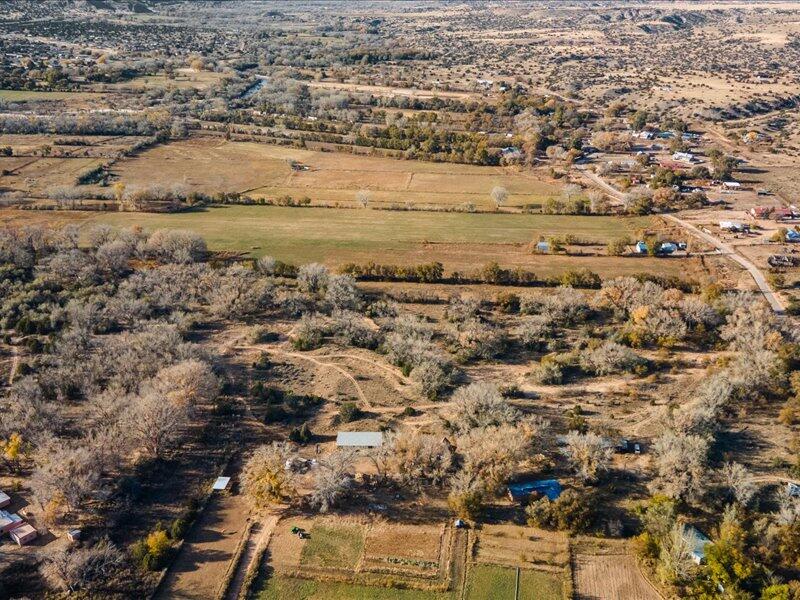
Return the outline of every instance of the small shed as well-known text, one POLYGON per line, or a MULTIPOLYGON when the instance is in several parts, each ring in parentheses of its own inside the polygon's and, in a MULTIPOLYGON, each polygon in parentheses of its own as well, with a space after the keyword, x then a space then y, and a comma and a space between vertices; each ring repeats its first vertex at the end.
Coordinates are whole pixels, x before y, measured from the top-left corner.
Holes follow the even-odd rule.
POLYGON ((661 244, 659 248, 659 252, 665 254, 672 254, 678 250, 677 244, 670 242, 666 242, 661 244))
POLYGON ((512 501, 525 501, 535 494, 548 497, 551 501, 555 500, 561 495, 562 489, 560 483, 556 480, 533 480, 508 484, 508 495, 512 501))
POLYGON ((792 229, 788 229, 786 235, 786 240, 789 242, 796 242, 800 241, 800 232, 797 232, 799 231, 792 229))
POLYGON ((0 491, 0 508, 4 508, 10 504, 11 500, 10 496, 2 491, 0 491))
POLYGON ((648 250, 647 244, 643 241, 638 241, 635 246, 635 252, 638 254, 647 254, 648 250))
POLYGON ((18 514, 9 512, 4 510, 0 510, 0 535, 7 533, 24 524, 23 519, 18 514))
POLYGON ((800 484, 792 482, 787 482, 787 495, 790 497, 800 498, 800 484))
POLYGON ((539 252, 544 253, 548 253, 550 249, 550 244, 546 241, 539 241, 536 245, 536 250, 539 252))
POLYGON ((723 181, 721 186, 725 189, 732 190, 739 190, 742 186, 742 184, 738 182, 734 181, 723 181))
POLYGON ((689 542, 691 549, 690 553, 694 562, 699 565, 705 563, 705 549, 707 545, 711 543, 711 540, 694 527, 690 525, 684 528, 683 537, 689 542))
POLYGON ((26 523, 18 527, 17 527, 10 532, 11 539, 20 546, 26 545, 38 537, 38 532, 31 524, 26 523))
POLYGON ((746 228, 741 222, 733 221, 720 221, 719 225, 721 229, 729 231, 742 231, 746 228))
POLYGON ((347 432, 341 431, 337 433, 337 439, 336 443, 337 447, 361 448, 380 447, 383 442, 383 432, 347 432))
POLYGON ((229 477, 218 477, 214 483, 212 487, 212 491, 222 491, 226 490, 230 482, 231 478, 229 477))

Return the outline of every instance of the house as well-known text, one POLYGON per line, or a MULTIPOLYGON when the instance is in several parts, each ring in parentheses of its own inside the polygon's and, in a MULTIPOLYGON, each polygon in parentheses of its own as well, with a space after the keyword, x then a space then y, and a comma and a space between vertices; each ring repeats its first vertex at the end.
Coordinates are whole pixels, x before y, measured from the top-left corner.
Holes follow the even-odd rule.
POLYGON ((735 221, 720 221, 719 226, 723 230, 735 232, 740 232, 744 231, 749 228, 742 223, 735 221))
POLYGON ((672 254, 678 250, 678 245, 672 242, 665 242, 660 245, 658 252, 665 254, 672 254))
POLYGON ((508 494, 511 500, 520 502, 528 500, 532 495, 543 496, 547 496, 551 501, 555 500, 561 495, 562 489, 560 483, 556 480, 534 480, 524 482, 512 483, 508 485, 508 494))
POLYGON ((701 565, 705 560, 705 547, 712 541, 694 527, 690 525, 683 528, 683 536, 685 540, 689 542, 691 549, 690 554, 691 552, 692 559, 697 565, 701 565))
POLYGON ((694 155, 690 153, 684 152, 676 152, 671 155, 672 160, 680 162, 689 163, 694 163, 696 159, 694 155))
POLYGON ((722 183, 722 187, 727 190, 740 190, 742 186, 742 184, 738 182, 734 181, 723 181, 722 183))
POLYGON ((777 221, 794 219, 797 215, 797 212, 790 208, 782 208, 774 211, 772 214, 773 219, 777 221))
POLYGON ((775 207, 763 206, 758 206, 751 208, 750 213, 753 217, 758 218, 765 218, 769 216, 773 211, 775 207))
POLYGON ((536 245, 536 249, 538 252, 545 253, 549 252, 550 248, 550 244, 546 241, 539 241, 536 245))
POLYGON ((383 432, 345 432, 341 431, 337 433, 337 439, 336 443, 339 448, 343 447, 356 448, 379 447, 383 444, 383 432))
POLYGON ((501 148, 501 153, 502 157, 508 160, 518 160, 523 158, 523 153, 519 148, 512 146, 501 148))
POLYGON ((647 254, 648 250, 647 244, 643 241, 638 241, 635 246, 635 252, 638 254, 647 254))
POLYGON ((12 530, 10 534, 11 539, 20 546, 22 546, 34 540, 38 535, 37 530, 31 525, 25 522, 24 524, 12 530))
POLYGON ((800 498, 800 484, 792 482, 787 482, 787 494, 789 497, 800 498))
POLYGON ((4 510, 0 510, 0 535, 7 533, 24 524, 23 519, 18 514, 9 512, 4 510))
POLYGON ((793 229, 789 229, 786 233, 786 241, 789 242, 796 242, 800 241, 800 232, 797 232, 799 231, 793 229))
POLYGON ((3 508, 7 506, 11 503, 11 499, 9 495, 1 491, 0 492, 0 508, 3 508))

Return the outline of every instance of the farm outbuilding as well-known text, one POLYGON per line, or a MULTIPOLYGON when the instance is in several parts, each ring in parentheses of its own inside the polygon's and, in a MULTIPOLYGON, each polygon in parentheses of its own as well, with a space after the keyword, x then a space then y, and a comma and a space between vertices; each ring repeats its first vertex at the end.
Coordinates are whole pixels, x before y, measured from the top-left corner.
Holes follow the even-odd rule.
POLYGON ((383 432, 337 432, 337 447, 352 447, 356 448, 363 447, 380 447, 383 442, 383 432))
POLYGON ((800 484, 792 482, 787 482, 787 496, 792 497, 800 498, 800 484))
POLYGON ((534 480, 508 484, 508 495, 512 501, 524 501, 536 494, 543 496, 547 496, 551 501, 556 499, 561 495, 562 489, 560 483, 556 480, 534 480))
POLYGON ((18 514, 9 512, 4 510, 0 510, 0 535, 3 534, 8 533, 14 529, 24 524, 23 519, 18 514))
POLYGON ((2 491, 0 491, 0 508, 4 508, 7 506, 11 503, 11 499, 9 495, 2 491))
POLYGON ((10 532, 11 539, 20 546, 27 544, 34 540, 38 535, 38 531, 31 525, 27 523, 17 527, 10 532))

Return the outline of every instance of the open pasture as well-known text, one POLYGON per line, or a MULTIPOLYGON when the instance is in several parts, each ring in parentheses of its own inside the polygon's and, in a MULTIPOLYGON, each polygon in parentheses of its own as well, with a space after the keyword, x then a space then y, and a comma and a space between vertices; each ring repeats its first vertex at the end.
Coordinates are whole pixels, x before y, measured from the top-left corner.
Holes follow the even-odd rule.
POLYGON ((371 204, 455 206, 470 203, 483 208, 492 207, 491 191, 496 186, 505 187, 509 193, 508 206, 539 204, 546 198, 560 193, 561 186, 543 175, 508 167, 493 167, 400 160, 380 157, 316 151, 248 142, 231 142, 213 137, 197 137, 157 147, 115 164, 114 174, 127 185, 135 185, 184 183, 192 189, 211 194, 222 191, 245 193, 252 197, 275 198, 288 195, 296 199, 308 197, 312 203, 355 205, 355 194, 362 190, 369 191, 371 204))
POLYGON ((469 273, 493 260, 505 267, 522 267, 543 276, 560 274, 570 269, 586 267, 605 277, 646 272, 704 280, 724 257, 683 258, 625 257, 530 253, 530 243, 541 237, 572 235, 601 244, 624 235, 635 236, 636 232, 654 223, 650 217, 623 218, 613 217, 525 214, 481 214, 359 209, 297 208, 262 206, 224 206, 184 213, 162 214, 147 213, 59 212, 36 213, 8 210, 0 211, 0 222, 11 223, 24 221, 106 223, 120 227, 141 226, 150 230, 164 228, 193 230, 205 237, 212 250, 240 251, 255 256, 270 255, 280 260, 298 264, 317 261, 334 267, 347 263, 419 264, 436 260, 442 262, 446 270, 469 273))

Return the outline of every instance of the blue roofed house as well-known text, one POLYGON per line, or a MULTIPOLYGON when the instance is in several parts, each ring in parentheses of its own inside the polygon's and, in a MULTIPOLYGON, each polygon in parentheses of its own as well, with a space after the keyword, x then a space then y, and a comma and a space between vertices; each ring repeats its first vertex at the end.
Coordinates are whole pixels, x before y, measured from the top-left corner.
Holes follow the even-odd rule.
POLYGON ((665 242, 660 245, 659 249, 659 253, 671 254, 677 251, 679 247, 675 243, 671 242, 665 242))
POLYGON ((639 254, 646 254, 648 251, 647 244, 643 241, 638 241, 635 246, 635 252, 639 254))
POLYGON ((508 495, 512 501, 525 501, 534 495, 547 496, 551 501, 555 500, 561 495, 562 489, 560 483, 556 480, 534 480, 508 484, 508 495))
POLYGON ((786 235, 786 240, 789 242, 796 242, 800 241, 800 232, 794 229, 788 229, 786 235))

